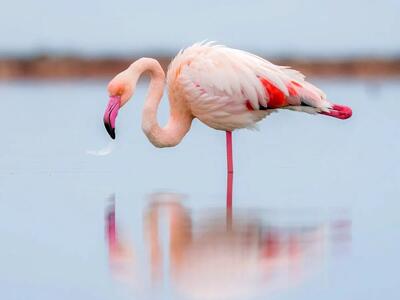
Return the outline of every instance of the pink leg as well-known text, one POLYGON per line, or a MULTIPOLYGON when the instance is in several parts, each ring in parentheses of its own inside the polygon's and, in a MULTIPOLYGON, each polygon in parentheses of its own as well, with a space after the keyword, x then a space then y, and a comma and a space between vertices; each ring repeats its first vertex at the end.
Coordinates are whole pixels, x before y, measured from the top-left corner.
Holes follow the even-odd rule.
POLYGON ((232 145, 232 132, 230 131, 226 131, 226 138, 227 158, 227 207, 230 209, 232 206, 232 195, 233 175, 233 166, 232 145))

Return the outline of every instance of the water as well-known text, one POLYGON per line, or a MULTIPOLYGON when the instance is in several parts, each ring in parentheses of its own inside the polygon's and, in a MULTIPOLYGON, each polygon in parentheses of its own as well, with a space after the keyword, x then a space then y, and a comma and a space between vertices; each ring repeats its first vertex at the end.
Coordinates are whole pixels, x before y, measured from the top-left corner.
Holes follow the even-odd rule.
MULTIPOLYGON (((329 80, 313 79, 336 102, 351 105, 354 117, 346 121, 291 112, 275 114, 260 123, 260 131, 238 131, 233 134, 235 167, 233 212, 225 210, 225 133, 212 130, 197 121, 180 146, 172 149, 156 149, 146 139, 140 128, 140 114, 143 104, 144 86, 140 86, 135 97, 119 114, 115 150, 108 156, 89 156, 86 150, 103 148, 109 141, 101 121, 107 100, 104 82, 92 81, 50 82, 4 82, 0 84, 2 113, 0 123, 2 130, 0 158, 0 234, 2 241, 0 252, 0 288, 3 299, 232 299, 232 294, 244 299, 269 297, 275 299, 359 299, 394 298, 398 295, 399 239, 400 152, 399 81, 360 81, 347 79, 329 80)), ((167 103, 163 101, 160 112, 160 122, 166 121, 167 103)))

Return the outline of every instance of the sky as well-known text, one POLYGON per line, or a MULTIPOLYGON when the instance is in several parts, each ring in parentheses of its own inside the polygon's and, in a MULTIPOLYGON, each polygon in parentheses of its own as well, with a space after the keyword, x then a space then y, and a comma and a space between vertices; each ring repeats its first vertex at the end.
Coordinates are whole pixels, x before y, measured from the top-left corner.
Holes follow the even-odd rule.
POLYGON ((355 56, 359 55, 380 56, 400 55, 400 35, 395 33, 400 26, 400 0, 350 0, 322 1, 316 0, 246 1, 242 0, 230 1, 225 0, 147 1, 119 0, 112 1, 100 0, 75 1, 63 0, 44 0, 38 1, 6 0, 0 11, 0 55, 26 55, 43 52, 76 53, 83 55, 127 55, 146 52, 173 54, 184 47, 201 40, 213 40, 232 47, 241 48, 275 56, 355 56))

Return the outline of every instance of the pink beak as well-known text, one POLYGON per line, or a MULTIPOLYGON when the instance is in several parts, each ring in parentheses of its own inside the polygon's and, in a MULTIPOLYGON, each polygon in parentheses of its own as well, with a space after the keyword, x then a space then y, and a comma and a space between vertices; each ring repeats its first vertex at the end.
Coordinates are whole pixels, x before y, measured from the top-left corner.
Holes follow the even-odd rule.
POLYGON ((352 109, 349 107, 343 105, 333 104, 331 110, 330 108, 329 112, 319 112, 322 114, 333 117, 341 119, 347 119, 351 117, 352 115, 352 109))
POLYGON ((104 114, 104 119, 103 117, 105 127, 107 131, 112 139, 115 139, 115 123, 118 112, 120 108, 120 103, 121 97, 119 96, 111 96, 104 114))

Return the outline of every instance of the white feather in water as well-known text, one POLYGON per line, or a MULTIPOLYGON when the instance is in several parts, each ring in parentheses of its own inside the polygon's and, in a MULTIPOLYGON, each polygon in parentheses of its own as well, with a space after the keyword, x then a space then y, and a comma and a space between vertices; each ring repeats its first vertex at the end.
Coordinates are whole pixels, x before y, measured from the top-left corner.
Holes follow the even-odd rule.
POLYGON ((111 154, 115 148, 115 141, 110 141, 106 146, 98 150, 86 150, 86 153, 91 155, 98 156, 105 156, 111 154))

